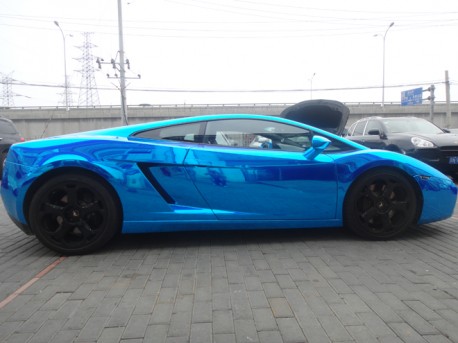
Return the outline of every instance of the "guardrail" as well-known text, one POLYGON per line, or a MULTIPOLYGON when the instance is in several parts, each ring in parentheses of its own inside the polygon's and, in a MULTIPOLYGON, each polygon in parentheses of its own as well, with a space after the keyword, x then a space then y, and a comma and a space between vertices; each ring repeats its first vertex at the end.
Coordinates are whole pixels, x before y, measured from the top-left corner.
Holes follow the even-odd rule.
MULTIPOLYGON (((148 104, 128 105, 127 108, 175 108, 210 107, 218 108, 225 107, 277 107, 293 105, 295 103, 229 103, 217 104, 219 103, 211 104, 148 104)), ((66 110, 66 106, 25 106, 3 107, 0 106, 0 110, 37 110, 35 109, 44 110, 66 110)), ((97 106, 70 106, 70 110, 75 109, 116 109, 120 108, 120 105, 99 105, 97 106)), ((344 102, 344 104, 348 106, 371 105, 377 105, 381 106, 381 102, 344 102)), ((385 102, 383 106, 389 106, 391 105, 400 106, 401 102, 385 102)), ((435 105, 446 104, 446 101, 437 101, 435 105)), ((416 106, 429 106, 429 104, 424 104, 416 106)), ((451 102, 451 105, 458 104, 458 102, 451 102)))

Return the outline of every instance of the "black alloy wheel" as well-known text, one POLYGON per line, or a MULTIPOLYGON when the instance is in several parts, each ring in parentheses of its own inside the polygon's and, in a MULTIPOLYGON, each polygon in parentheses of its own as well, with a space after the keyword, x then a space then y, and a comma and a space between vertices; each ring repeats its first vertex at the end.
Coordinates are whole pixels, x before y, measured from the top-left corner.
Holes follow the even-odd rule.
POLYGON ((364 175, 353 184, 347 195, 344 205, 344 219, 345 225, 357 234, 363 237, 373 239, 387 239, 398 235, 406 231, 415 222, 416 218, 418 202, 414 188, 407 178, 398 171, 387 169, 380 169, 368 173, 364 175))
POLYGON ((38 189, 31 201, 29 211, 29 223, 32 230, 43 244, 49 248, 65 255, 83 254, 91 252, 105 245, 120 229, 121 222, 120 207, 114 194, 109 188, 95 178, 82 174, 63 174, 49 180, 38 189))

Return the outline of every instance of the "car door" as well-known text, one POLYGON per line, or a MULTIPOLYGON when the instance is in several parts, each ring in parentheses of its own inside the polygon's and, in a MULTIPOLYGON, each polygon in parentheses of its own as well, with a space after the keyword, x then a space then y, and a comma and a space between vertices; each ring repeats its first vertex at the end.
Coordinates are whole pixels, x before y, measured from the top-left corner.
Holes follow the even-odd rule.
POLYGON ((379 121, 375 119, 368 119, 363 136, 361 138, 361 144, 373 149, 385 149, 386 145, 386 138, 383 127, 379 121))
POLYGON ((194 147, 188 152, 184 164, 188 173, 194 181, 196 187, 218 219, 270 220, 281 219, 326 219, 335 218, 337 193, 336 170, 334 161, 323 153, 310 161, 304 155, 304 151, 310 145, 311 131, 294 126, 267 120, 229 119, 229 120, 208 121, 204 141, 212 143, 194 147))
POLYGON ((375 133, 377 129, 379 133, 384 133, 381 124, 377 120, 369 119, 367 120, 362 120, 357 123, 356 124, 351 136, 346 137, 353 141, 373 149, 384 149, 386 145, 384 139, 382 139, 382 135, 375 133))

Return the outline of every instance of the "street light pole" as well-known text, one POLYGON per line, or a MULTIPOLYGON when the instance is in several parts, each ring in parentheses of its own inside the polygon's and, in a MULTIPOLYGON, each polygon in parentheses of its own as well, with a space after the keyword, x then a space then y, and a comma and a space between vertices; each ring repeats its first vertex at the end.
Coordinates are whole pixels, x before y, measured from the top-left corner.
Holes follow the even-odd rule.
POLYGON ((63 40, 64 52, 64 78, 65 82, 64 86, 65 92, 65 101, 66 111, 69 111, 68 92, 68 84, 67 75, 66 56, 66 42, 65 35, 62 29, 57 21, 54 21, 54 24, 58 27, 61 32, 63 40))
POLYGON ((309 80, 310 80, 310 99, 312 99, 313 85, 313 78, 315 77, 316 73, 314 72, 312 76, 309 80))
POLYGON ((389 30, 394 24, 394 22, 392 22, 386 30, 384 35, 383 38, 383 67, 382 86, 382 107, 384 107, 384 103, 385 87, 385 42, 387 34, 389 30))

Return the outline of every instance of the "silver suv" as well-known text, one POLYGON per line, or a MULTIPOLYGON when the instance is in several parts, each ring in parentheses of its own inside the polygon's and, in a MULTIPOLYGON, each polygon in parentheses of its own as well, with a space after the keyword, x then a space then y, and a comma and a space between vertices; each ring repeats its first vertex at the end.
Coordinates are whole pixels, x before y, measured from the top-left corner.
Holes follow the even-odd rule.
POLYGON ((12 144, 23 141, 25 139, 21 137, 18 131, 12 121, 8 119, 0 117, 0 178, 1 180, 3 169, 3 164, 9 149, 12 144))

